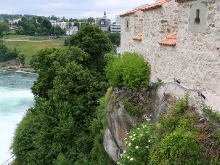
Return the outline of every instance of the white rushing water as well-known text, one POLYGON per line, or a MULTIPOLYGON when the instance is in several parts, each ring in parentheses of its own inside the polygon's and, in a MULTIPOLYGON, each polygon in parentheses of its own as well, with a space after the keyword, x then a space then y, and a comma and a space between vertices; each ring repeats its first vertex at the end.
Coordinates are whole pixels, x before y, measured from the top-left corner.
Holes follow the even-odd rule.
POLYGON ((12 142, 13 137, 16 126, 22 119, 27 109, 34 105, 33 95, 31 92, 30 88, 33 84, 33 82, 37 77, 37 75, 35 74, 19 72, 14 72, 0 71, 0 164, 4 163, 5 161, 11 157, 11 152, 9 148, 12 142))

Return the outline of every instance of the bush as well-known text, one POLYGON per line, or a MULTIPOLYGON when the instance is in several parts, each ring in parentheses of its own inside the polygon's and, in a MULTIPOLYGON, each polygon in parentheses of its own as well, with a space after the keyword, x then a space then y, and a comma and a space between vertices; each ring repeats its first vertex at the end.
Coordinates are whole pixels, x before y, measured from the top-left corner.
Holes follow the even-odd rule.
POLYGON ((150 67, 148 63, 149 62, 146 62, 142 56, 137 54, 138 53, 124 53, 120 59, 120 57, 116 58, 113 62, 109 63, 106 68, 106 76, 108 80, 110 85, 117 87, 121 87, 123 86, 130 87, 134 89, 138 87, 147 87, 149 83, 150 73, 150 67))
POLYGON ((148 164, 148 158, 151 146, 155 141, 156 140, 155 135, 156 135, 154 131, 153 132, 153 127, 149 120, 148 120, 139 127, 133 128, 134 129, 130 131, 128 135, 128 138, 125 138, 126 146, 126 150, 122 153, 120 158, 118 164, 123 165, 144 165, 148 164))

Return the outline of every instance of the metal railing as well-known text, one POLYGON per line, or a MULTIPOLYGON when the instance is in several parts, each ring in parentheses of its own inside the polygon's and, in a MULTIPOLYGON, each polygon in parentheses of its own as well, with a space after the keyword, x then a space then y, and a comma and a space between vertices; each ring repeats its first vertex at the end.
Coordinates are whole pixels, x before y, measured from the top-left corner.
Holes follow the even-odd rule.
POLYGON ((12 165, 13 161, 14 163, 15 157, 16 156, 13 156, 7 160, 2 164, 0 165, 12 165))

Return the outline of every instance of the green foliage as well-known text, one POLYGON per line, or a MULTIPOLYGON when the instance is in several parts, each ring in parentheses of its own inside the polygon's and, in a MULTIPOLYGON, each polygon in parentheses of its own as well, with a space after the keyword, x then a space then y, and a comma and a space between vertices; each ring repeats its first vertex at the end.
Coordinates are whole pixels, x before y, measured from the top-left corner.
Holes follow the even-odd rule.
POLYGON ((18 55, 18 53, 15 48, 15 50, 10 50, 5 44, 1 43, 0 44, 0 62, 4 62, 9 60, 16 59, 18 55))
POLYGON ((90 154, 90 164, 93 165, 93 164, 100 165, 106 164, 107 165, 114 165, 115 163, 110 159, 108 155, 104 149, 103 142, 103 138, 107 123, 105 115, 105 103, 106 97, 107 96, 103 97, 99 100, 100 105, 97 108, 95 112, 95 116, 96 116, 92 121, 90 127, 91 133, 94 138, 93 143, 93 147, 90 154))
POLYGON ((4 21, 5 22, 0 22, 0 38, 3 34, 3 32, 8 32, 9 30, 9 26, 8 22, 4 21))
POLYGON ((98 100, 104 93, 105 89, 105 83, 100 81, 87 68, 86 63, 87 65, 88 54, 76 47, 65 47, 63 48, 47 48, 38 53, 33 63, 34 69, 38 71, 38 77, 33 86, 32 91, 35 97, 35 106, 29 110, 24 118, 18 126, 16 130, 12 146, 13 153, 16 157, 16 162, 23 164, 40 164, 55 164, 53 165, 65 164, 69 165, 74 164, 84 165, 93 164, 107 164, 104 162, 111 162, 105 152, 102 146, 103 126, 105 113, 104 109, 99 109, 95 114, 96 108, 99 104, 98 100), (100 152, 102 152, 101 157, 100 156, 100 152))
POLYGON ((65 33, 65 29, 64 31, 60 26, 53 27, 51 23, 48 18, 43 17, 39 16, 34 16, 30 18, 23 16, 25 17, 22 17, 21 21, 18 22, 18 28, 16 29, 16 33, 19 34, 24 35, 39 36, 56 35, 62 35, 65 33))
POLYGON ((106 34, 112 43, 114 45, 115 45, 119 46, 120 44, 120 40, 121 36, 119 32, 111 32, 106 34))
MULTIPOLYGON (((205 164, 205 159, 204 155, 206 151, 204 147, 200 143, 197 135, 199 130, 194 126, 195 123, 194 116, 190 114, 189 110, 188 101, 188 97, 186 97, 178 100, 171 108, 166 110, 167 113, 160 118, 156 124, 156 129, 148 120, 139 127, 135 127, 130 131, 126 140, 126 150, 121 156, 118 163, 123 165, 136 164, 136 165, 140 164, 147 165, 145 164, 153 165, 157 164, 158 165, 201 165, 205 164)), ((218 131, 213 134, 213 138, 219 139, 219 133, 218 131)), ((217 162, 218 158, 214 156, 212 160, 213 165, 217 162)), ((215 145, 219 145, 217 140, 215 145)))
POLYGON ((56 76, 57 75, 60 68, 63 69, 60 67, 65 67, 70 61, 74 61, 85 66, 85 63, 88 57, 88 54, 87 54, 80 49, 75 47, 67 47, 63 48, 47 48, 43 50, 40 51, 36 56, 36 61, 33 65, 34 69, 37 71, 39 71, 38 75, 38 79, 34 82, 34 84, 32 88, 32 92, 33 92, 35 96, 43 97, 44 98, 49 98, 48 94, 49 90, 53 89, 53 81, 56 76))
POLYGON ((153 143, 155 143, 157 139, 156 138, 156 134, 153 128, 155 127, 150 123, 150 120, 148 120, 142 124, 141 125, 140 127, 134 126, 134 127, 128 134, 128 138, 125 138, 126 146, 126 150, 122 153, 120 158, 118 164, 123 165, 144 165, 148 164, 148 158, 150 153, 150 149, 153 143))
POLYGON ((87 63, 87 67, 90 69, 94 70, 97 72, 103 72, 106 65, 105 54, 111 51, 112 47, 110 40, 108 39, 106 35, 98 26, 90 24, 84 24, 79 30, 76 34, 72 35, 70 39, 70 45, 75 46, 76 46, 82 49, 87 53, 89 54, 89 62, 87 63))
POLYGON ((132 117, 136 118, 140 118, 143 114, 143 110, 129 102, 129 101, 125 99, 123 102, 125 108, 132 117))
POLYGON ((149 63, 145 62, 144 58, 136 53, 124 53, 121 58, 119 57, 109 64, 106 68, 106 76, 108 80, 110 85, 117 87, 121 87, 123 86, 130 87, 134 89, 138 87, 148 87, 150 74, 150 68, 149 63))
POLYGON ((111 87, 109 88, 108 88, 106 93, 105 96, 105 105, 106 107, 110 98, 110 96, 112 92, 112 87, 111 87))
POLYGON ((166 134, 163 137, 160 142, 160 157, 162 161, 163 159, 163 164, 181 164, 190 165, 195 164, 193 165, 200 164, 204 164, 201 153, 201 148, 199 145, 197 136, 195 131, 189 130, 186 128, 182 128, 180 127, 175 129, 172 133, 166 134), (197 152, 200 151, 199 153, 197 152))
POLYGON ((207 107, 208 108, 204 107, 202 110, 207 117, 211 120, 216 122, 220 122, 220 114, 218 112, 214 112, 211 108, 207 107))
POLYGON ((220 145, 220 130, 218 129, 214 131, 212 135, 213 141, 211 143, 212 147, 219 147, 220 145))
POLYGON ((6 63, 2 63, 1 66, 2 67, 6 67, 6 63))
POLYGON ((25 63, 25 54, 21 53, 19 53, 17 59, 22 65, 23 67, 25 63))

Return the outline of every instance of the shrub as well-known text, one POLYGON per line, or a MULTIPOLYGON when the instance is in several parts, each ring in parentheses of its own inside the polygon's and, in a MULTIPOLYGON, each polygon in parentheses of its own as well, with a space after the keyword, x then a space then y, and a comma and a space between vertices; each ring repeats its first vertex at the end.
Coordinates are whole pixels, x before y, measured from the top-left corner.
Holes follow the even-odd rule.
POLYGON ((134 127, 128 134, 128 138, 125 138, 126 146, 126 150, 122 153, 120 158, 118 164, 123 165, 144 165, 148 164, 148 159, 149 153, 151 146, 155 141, 156 140, 155 135, 156 135, 154 131, 153 132, 153 127, 149 120, 145 121, 140 127, 134 127))
POLYGON ((150 73, 150 67, 148 63, 149 62, 145 62, 144 58, 136 53, 124 53, 120 59, 120 57, 116 58, 113 62, 109 63, 106 68, 106 76, 108 80, 110 85, 118 87, 126 86, 135 89, 138 87, 147 87, 149 83, 150 73))

